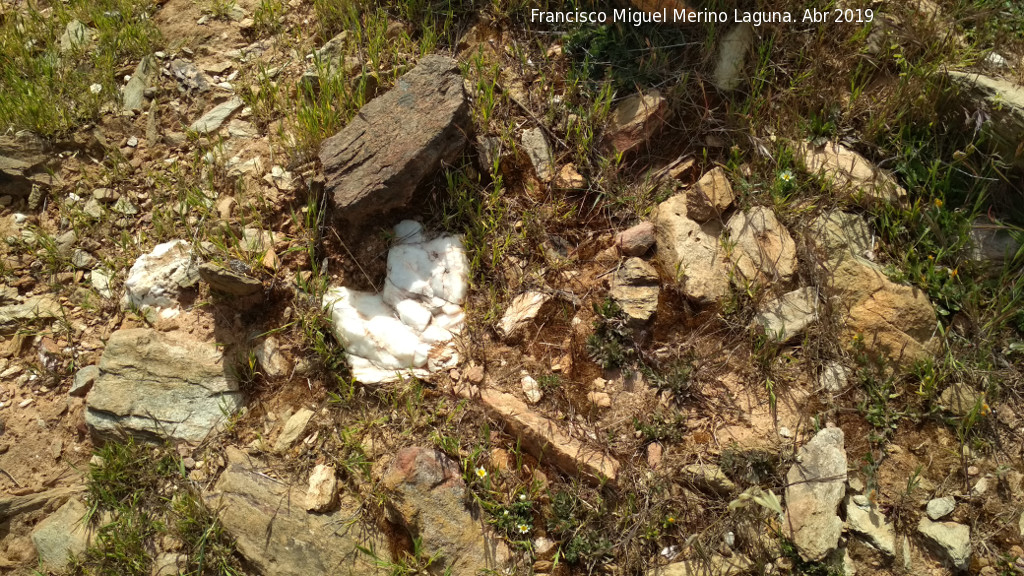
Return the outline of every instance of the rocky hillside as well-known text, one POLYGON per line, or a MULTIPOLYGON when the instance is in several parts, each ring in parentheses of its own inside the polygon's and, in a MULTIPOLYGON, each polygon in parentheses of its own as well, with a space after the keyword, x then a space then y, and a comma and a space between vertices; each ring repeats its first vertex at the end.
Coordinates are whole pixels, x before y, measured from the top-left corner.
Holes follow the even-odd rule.
MULTIPOLYGON (((15 2, 0 3, 0 569, 13 574, 140 575, 690 575, 1024 574, 1024 8, 1004 0, 692 2, 700 11, 789 11, 792 23, 549 23, 532 17, 535 10, 570 10, 564 3, 382 0, 210 0, 15 2), (800 21, 807 8, 853 21, 800 21)), ((629 10, 681 9, 668 1, 635 3, 629 10)), ((625 6, 597 3, 573 8, 610 12, 625 6)))

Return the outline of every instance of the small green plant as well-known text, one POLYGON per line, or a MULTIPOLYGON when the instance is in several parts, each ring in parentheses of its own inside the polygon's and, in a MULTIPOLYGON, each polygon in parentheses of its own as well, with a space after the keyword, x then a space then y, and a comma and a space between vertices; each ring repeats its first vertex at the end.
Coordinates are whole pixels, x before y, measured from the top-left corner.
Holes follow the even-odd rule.
POLYGON ((661 412, 655 412, 645 419, 634 418, 634 427, 643 437, 647 442, 660 441, 677 442, 681 440, 686 431, 686 420, 681 414, 666 415, 661 412))
POLYGON ((558 374, 545 374, 538 377, 537 381, 542 391, 548 394, 558 391, 562 385, 562 377, 558 374))
POLYGON ((895 402, 903 395, 902 389, 898 386, 899 380, 894 372, 886 369, 885 359, 881 354, 873 355, 865 348, 863 336, 857 335, 854 340, 853 345, 858 366, 858 374, 864 393, 864 397, 860 404, 860 409, 866 420, 874 429, 872 435, 873 442, 880 444, 893 436, 898 429, 901 420, 909 414, 895 402))
POLYGON ((733 445, 723 450, 719 463, 721 469, 731 479, 751 485, 785 485, 783 457, 779 453, 760 449, 753 449, 745 450, 733 445))
POLYGON ((206 10, 214 19, 230 20, 233 14, 238 8, 234 0, 208 0, 206 10))
POLYGON ((171 535, 182 542, 182 553, 186 555, 189 573, 202 575, 239 576, 243 573, 234 554, 233 544, 215 517, 205 506, 199 493, 187 482, 185 465, 170 446, 151 447, 137 443, 129 437, 122 442, 107 442, 97 453, 98 459, 89 468, 88 485, 89 521, 98 527, 96 541, 77 562, 74 569, 75 574, 104 576, 127 575, 150 575, 152 561, 150 554, 158 539, 171 535))
POLYGON ((563 540, 558 555, 570 564, 580 564, 591 568, 599 564, 606 558, 612 555, 612 543, 596 529, 595 515, 599 514, 604 500, 598 502, 598 508, 584 501, 573 491, 558 491, 551 495, 550 513, 547 520, 548 532, 563 540))
POLYGON ((903 490, 898 493, 893 501, 888 515, 890 520, 895 526, 897 530, 906 530, 917 523, 918 509, 915 492, 919 489, 922 468, 919 464, 914 470, 907 480, 907 482, 903 490))
POLYGON ((499 533, 503 534, 511 541, 528 541, 533 530, 534 518, 534 502, 525 491, 513 496, 506 504, 488 504, 484 507, 490 515, 490 523, 495 526, 499 533))
POLYGON ((282 21, 285 11, 283 2, 280 0, 261 0, 259 6, 254 13, 253 17, 255 30, 262 35, 271 35, 279 33, 282 29, 282 21))
POLYGON ((357 547, 362 553, 370 557, 378 568, 385 570, 389 576, 413 576, 429 574, 439 574, 443 576, 452 576, 452 566, 446 566, 442 551, 436 551, 432 556, 425 553, 421 538, 417 537, 412 540, 412 550, 402 550, 396 560, 388 560, 380 558, 376 552, 362 546, 357 547))
POLYGON ((640 371, 651 386, 659 390, 671 392, 674 401, 680 403, 693 398, 700 392, 699 383, 695 377, 696 367, 693 357, 684 357, 665 363, 665 366, 656 368, 649 363, 645 363, 640 367, 640 371))
POLYGON ((586 340, 586 347, 589 357, 604 369, 624 368, 632 366, 637 361, 636 348, 627 329, 621 310, 615 302, 609 298, 594 304, 594 310, 597 315, 593 325, 594 331, 586 340))

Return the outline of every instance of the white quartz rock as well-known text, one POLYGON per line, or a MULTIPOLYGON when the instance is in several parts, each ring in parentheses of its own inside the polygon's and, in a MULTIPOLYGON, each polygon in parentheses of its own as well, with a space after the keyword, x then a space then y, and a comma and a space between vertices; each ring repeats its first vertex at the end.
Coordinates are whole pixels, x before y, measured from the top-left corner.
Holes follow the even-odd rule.
POLYGON ((404 220, 395 227, 396 242, 388 254, 387 275, 382 293, 374 294, 341 287, 330 289, 324 298, 324 305, 329 309, 335 333, 345 347, 354 377, 365 383, 378 383, 396 380, 404 374, 423 375, 433 371, 454 366, 459 358, 451 342, 464 324, 465 316, 461 306, 468 290, 468 260, 459 237, 443 235, 430 239, 418 222, 404 220))
POLYGON ((198 280, 198 262, 192 258, 190 244, 182 239, 157 245, 151 253, 141 255, 132 266, 125 282, 126 293, 123 302, 124 306, 142 309, 146 307, 171 310, 176 310, 179 304, 178 299, 182 290, 194 286, 198 280))

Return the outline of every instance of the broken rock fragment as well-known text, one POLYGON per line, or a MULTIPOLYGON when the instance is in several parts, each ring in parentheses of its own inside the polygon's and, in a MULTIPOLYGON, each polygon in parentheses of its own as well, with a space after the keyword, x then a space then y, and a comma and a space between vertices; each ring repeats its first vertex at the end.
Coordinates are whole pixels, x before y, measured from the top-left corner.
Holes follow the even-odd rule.
POLYGON ((654 225, 650 222, 642 222, 623 231, 616 235, 615 239, 615 243, 622 255, 632 257, 642 256, 655 244, 655 230, 654 225))
POLYGON ((829 142, 819 146, 809 143, 800 144, 796 151, 797 158, 801 158, 808 174, 820 176, 839 193, 855 200, 895 202, 906 196, 906 190, 901 187, 890 173, 875 166, 859 154, 839 144, 829 142))
POLYGON ((909 363, 928 358, 938 350, 939 341, 936 335, 936 313, 927 295, 917 288, 895 283, 888 279, 880 266, 858 258, 850 258, 840 263, 832 276, 829 287, 831 294, 839 297, 840 311, 845 313, 845 328, 844 341, 853 342, 854 338, 861 338, 865 349, 872 354, 883 354, 893 361, 909 363))
POLYGON ((686 192, 687 208, 687 213, 690 218, 698 222, 705 222, 713 218, 718 217, 731 206, 735 196, 724 169, 717 167, 707 173, 686 192))
POLYGON ((730 285, 725 252, 720 242, 723 225, 713 220, 702 224, 689 217, 686 194, 678 194, 661 203, 656 209, 653 218, 656 230, 657 259, 664 273, 678 283, 686 296, 698 301, 720 301, 729 293, 730 285))
POLYGON ((668 106, 667 102, 656 89, 644 94, 634 94, 626 98, 617 106, 613 112, 608 134, 608 140, 615 151, 621 153, 629 153, 641 147, 664 125, 668 106))
POLYGON ((862 495, 847 497, 845 508, 848 528, 852 531, 862 535, 870 544, 888 556, 895 557, 895 534, 893 526, 886 518, 883 512, 873 505, 867 497, 862 495))
POLYGON ((734 243, 728 258, 734 265, 738 274, 734 276, 734 282, 740 282, 743 278, 750 282, 763 283, 788 280, 796 270, 796 245, 789 233, 769 207, 757 206, 746 212, 738 212, 729 219, 726 227, 730 243, 734 243))
POLYGON ((419 223, 406 220, 395 226, 396 242, 389 252, 384 290, 377 294, 340 287, 329 290, 323 301, 330 313, 334 332, 344 346, 354 377, 365 384, 395 381, 405 375, 425 375, 430 372, 453 367, 459 360, 452 342, 454 335, 461 331, 465 320, 462 305, 468 290, 468 261, 461 240, 456 236, 441 235, 429 239, 419 223))
POLYGON ((804 560, 817 562, 823 560, 836 549, 843 530, 843 522, 837 514, 837 509, 844 496, 847 477, 847 460, 844 445, 844 434, 839 428, 827 428, 820 431, 805 445, 798 450, 796 461, 787 474, 787 486, 785 494, 786 510, 784 529, 786 535, 791 539, 804 560))
POLYGON ((653 266, 641 259, 636 257, 627 259, 615 274, 611 282, 609 296, 619 305, 626 317, 628 325, 635 328, 640 328, 646 325, 654 316, 658 307, 660 288, 659 276, 653 266))
POLYGON ((934 549, 941 553, 945 560, 958 570, 965 570, 969 567, 972 554, 971 531, 969 526, 953 522, 935 522, 922 516, 918 525, 918 531, 934 549))
POLYGON ((488 411, 507 426, 511 432, 521 439, 525 448, 539 460, 549 462, 567 474, 579 476, 591 482, 612 481, 616 480, 620 465, 616 459, 584 444, 560 429, 557 423, 542 416, 529 408, 527 404, 514 396, 492 389, 484 389, 481 393, 481 399, 488 411))
POLYGON ((784 343, 800 334, 818 318, 818 301, 817 290, 812 287, 806 287, 788 293, 763 305, 753 321, 761 326, 768 338, 777 343, 784 343))
POLYGON ((307 408, 301 408, 292 415, 286 422, 275 443, 274 449, 278 452, 283 452, 287 450, 299 440, 303 435, 311 419, 314 415, 313 411, 307 408))
POLYGON ((505 339, 511 339, 524 329, 537 317, 545 303, 552 297, 548 294, 537 291, 529 291, 516 296, 512 301, 496 328, 499 334, 505 339))
POLYGON ((263 285, 261 281, 249 275, 245 265, 236 260, 232 262, 226 267, 209 262, 201 264, 198 269, 198 275, 214 289, 225 294, 242 297, 252 295, 262 291, 263 285))
POLYGON ((329 509, 335 501, 337 489, 337 480, 335 468, 320 463, 312 471, 309 478, 309 486, 306 497, 306 510, 313 512, 323 512, 329 509))

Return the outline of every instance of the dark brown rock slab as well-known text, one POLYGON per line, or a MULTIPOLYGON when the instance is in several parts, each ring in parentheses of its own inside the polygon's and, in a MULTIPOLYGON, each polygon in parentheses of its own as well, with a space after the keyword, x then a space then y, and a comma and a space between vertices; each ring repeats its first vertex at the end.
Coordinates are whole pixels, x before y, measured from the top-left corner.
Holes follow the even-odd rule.
POLYGON ((334 202, 335 216, 353 224, 367 217, 407 205, 422 182, 436 172, 442 164, 456 160, 466 146, 471 126, 469 108, 457 62, 449 57, 431 55, 420 60, 417 66, 398 79, 393 89, 366 104, 346 127, 323 143, 319 155, 324 170, 326 189, 334 202))
POLYGON ((440 451, 423 447, 409 447, 398 451, 382 482, 390 494, 387 509, 389 520, 407 528, 413 537, 421 539, 427 555, 436 555, 453 574, 496 573, 508 564, 511 554, 506 545, 492 533, 483 518, 479 509, 467 507, 466 487, 459 464, 440 451))

